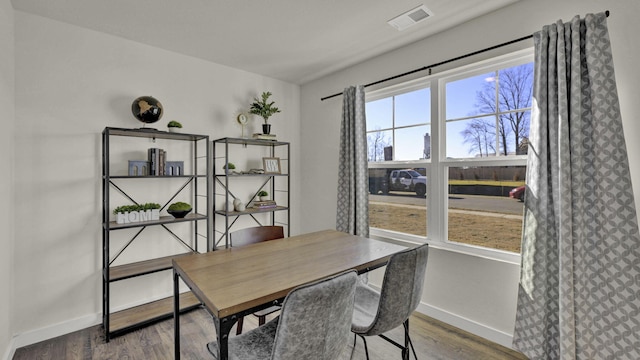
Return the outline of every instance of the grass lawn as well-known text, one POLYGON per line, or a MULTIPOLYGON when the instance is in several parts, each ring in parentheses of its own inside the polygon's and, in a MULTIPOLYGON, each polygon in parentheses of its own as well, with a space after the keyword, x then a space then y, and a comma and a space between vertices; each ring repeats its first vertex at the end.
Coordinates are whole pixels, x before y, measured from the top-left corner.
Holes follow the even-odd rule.
MULTIPOLYGON (((461 213, 451 212, 448 219, 449 227, 449 240, 452 241, 520 253, 521 239, 522 220, 498 217, 477 215, 470 213, 461 213)), ((369 204, 370 226, 380 228, 422 236, 426 236, 427 227, 425 222, 426 216, 426 210, 415 207, 404 207, 376 204, 369 204)))

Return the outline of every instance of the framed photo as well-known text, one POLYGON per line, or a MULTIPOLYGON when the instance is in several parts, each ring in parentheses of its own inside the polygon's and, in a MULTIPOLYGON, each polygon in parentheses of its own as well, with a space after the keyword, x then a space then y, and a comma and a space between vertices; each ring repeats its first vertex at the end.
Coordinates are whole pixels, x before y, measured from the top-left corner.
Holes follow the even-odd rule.
POLYGON ((267 174, 281 174, 280 158, 272 157, 263 157, 263 161, 264 173, 267 174))

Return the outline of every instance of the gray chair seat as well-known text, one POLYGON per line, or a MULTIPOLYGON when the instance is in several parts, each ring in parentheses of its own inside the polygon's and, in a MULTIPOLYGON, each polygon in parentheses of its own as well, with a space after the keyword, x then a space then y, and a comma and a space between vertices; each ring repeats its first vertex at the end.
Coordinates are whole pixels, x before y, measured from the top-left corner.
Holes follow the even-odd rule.
POLYGON ((365 284, 359 283, 356 289, 356 293, 355 297, 357 301, 354 305, 354 312, 352 320, 352 331, 360 333, 366 333, 370 329, 374 322, 377 313, 380 296, 379 292, 370 287, 365 284))

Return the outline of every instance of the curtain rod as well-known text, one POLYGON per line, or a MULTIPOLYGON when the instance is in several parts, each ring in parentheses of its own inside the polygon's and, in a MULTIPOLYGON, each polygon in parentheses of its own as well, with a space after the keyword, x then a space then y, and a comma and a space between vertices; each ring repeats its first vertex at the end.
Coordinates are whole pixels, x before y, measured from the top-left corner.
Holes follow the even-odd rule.
MULTIPOLYGON (((525 40, 530 39, 534 36, 533 35, 529 35, 520 38, 479 50, 463 55, 440 62, 403 73, 390 77, 370 83, 364 85, 365 88, 412 74, 422 71, 429 70, 429 74, 431 74, 431 68, 435 67, 459 60, 492 50, 525 40)), ((335 97, 342 95, 342 93, 336 93, 331 95, 321 98, 321 102, 322 101, 335 97)), ((611 11, 607 10, 605 12, 606 17, 609 17, 611 11)))

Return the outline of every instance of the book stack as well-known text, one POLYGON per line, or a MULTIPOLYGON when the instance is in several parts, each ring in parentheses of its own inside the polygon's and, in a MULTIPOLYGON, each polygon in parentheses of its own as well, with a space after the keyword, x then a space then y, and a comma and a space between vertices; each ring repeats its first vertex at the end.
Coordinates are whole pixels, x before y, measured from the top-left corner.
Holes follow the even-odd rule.
POLYGON ((268 134, 254 133, 253 135, 253 139, 266 140, 276 141, 276 135, 274 134, 268 134))
POLYGON ((148 159, 150 166, 149 171, 149 175, 154 176, 158 176, 165 175, 166 167, 166 151, 162 149, 158 148, 148 148, 148 159))
POLYGON ((264 201, 254 201, 252 207, 256 209, 266 209, 278 207, 275 201, 273 200, 266 200, 264 201))

